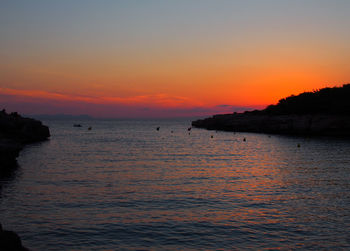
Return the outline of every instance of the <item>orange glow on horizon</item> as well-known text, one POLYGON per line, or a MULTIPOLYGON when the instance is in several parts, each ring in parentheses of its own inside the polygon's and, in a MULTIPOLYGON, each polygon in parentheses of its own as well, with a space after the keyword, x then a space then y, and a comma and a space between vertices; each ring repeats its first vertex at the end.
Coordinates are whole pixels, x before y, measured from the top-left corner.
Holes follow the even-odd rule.
POLYGON ((55 93, 51 92, 36 90, 20 90, 5 88, 0 88, 0 94, 22 97, 27 97, 37 99, 51 100, 66 101, 77 101, 95 104, 111 104, 138 105, 145 105, 167 107, 189 107, 198 105, 200 104, 192 102, 188 99, 183 97, 173 96, 169 96, 165 94, 149 95, 136 96, 124 98, 103 96, 97 97, 92 97, 55 93))
MULTIPOLYGON (((46 104, 54 101, 65 102, 70 106, 89 104, 89 110, 91 104, 136 107, 141 110, 151 108, 161 109, 174 108, 186 109, 215 107, 258 108, 277 103, 280 98, 320 88, 348 83, 350 67, 349 26, 348 3, 342 0, 335 3, 273 2, 225 1, 219 4, 206 1, 199 3, 193 1, 149 2, 141 4, 127 3, 85 4, 75 9, 61 1, 54 4, 45 4, 46 12, 42 11, 43 3, 20 4, 9 2, 0 10, 3 21, 0 25, 2 42, 0 48, 0 91, 12 97, 0 102, 4 106, 16 102, 14 109, 26 106, 22 101, 46 104)), ((231 108, 220 112, 229 112, 231 108)))
POLYGON ((11 65, 3 65, 4 73, 1 79, 2 85, 1 92, 5 94, 35 98, 86 102, 90 103, 105 104, 113 103, 118 104, 158 106, 163 107, 189 107, 227 105, 240 106, 256 106, 260 107, 275 103, 280 99, 290 95, 321 88, 328 86, 341 85, 347 83, 346 76, 339 75, 337 71, 346 72, 346 67, 334 69, 328 66, 323 66, 314 61, 317 57, 309 59, 304 62, 299 62, 293 54, 298 49, 283 53, 266 48, 266 51, 253 56, 253 52, 239 54, 239 61, 232 61, 233 53, 225 54, 219 50, 200 56, 191 57, 186 55, 177 55, 172 62, 166 57, 157 55, 158 59, 150 62, 142 58, 122 58, 126 61, 121 65, 107 56, 107 52, 103 53, 104 57, 95 62, 83 62, 82 57, 65 59, 69 62, 74 62, 77 66, 53 63, 33 65, 24 65, 20 67, 11 67, 11 65), (255 60, 256 55, 262 57, 255 60), (104 68, 99 66, 104 64, 104 68))

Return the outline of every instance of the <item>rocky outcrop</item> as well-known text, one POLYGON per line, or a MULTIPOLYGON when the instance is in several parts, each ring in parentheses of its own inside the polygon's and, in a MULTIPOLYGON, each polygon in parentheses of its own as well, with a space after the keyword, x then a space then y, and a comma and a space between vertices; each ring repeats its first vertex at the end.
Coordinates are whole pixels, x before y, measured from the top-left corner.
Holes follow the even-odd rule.
POLYGON ((6 230, 3 230, 1 224, 0 225, 0 250, 13 251, 25 251, 30 250, 23 246, 20 238, 15 232, 6 230))
POLYGON ((282 134, 305 135, 313 136, 311 135, 338 136, 350 136, 350 116, 344 115, 315 114, 303 115, 265 115, 246 113, 236 114, 215 115, 212 117, 201 120, 193 121, 192 124, 194 127, 203 128, 211 130, 220 130, 242 132, 252 132, 263 133, 282 134))
MULTIPOLYGON (((28 118, 24 118, 16 113, 7 114, 5 110, 1 110, 0 113, 0 177, 7 175, 12 173, 13 168, 17 166, 17 158, 21 149, 27 144, 40 141, 45 140, 50 136, 49 128, 41 123, 40 121, 28 118)), ((15 232, 3 230, 0 223, 0 250, 14 250, 29 250, 22 246, 21 239, 15 232)))
POLYGON ((0 140, 0 161, 1 165, 0 170, 0 178, 2 175, 9 174, 12 170, 17 164, 17 162, 16 158, 18 157, 19 153, 23 146, 22 144, 19 144, 12 141, 4 140, 0 140))
POLYGON ((25 144, 46 140, 50 135, 49 128, 41 123, 40 121, 28 118, 25 118, 16 113, 7 114, 5 110, 1 110, 0 113, 0 173, 6 172, 14 166, 16 165, 16 159, 18 156, 19 152, 25 144))
POLYGON ((195 127, 204 128, 212 130, 220 130, 246 132, 255 132, 285 134, 310 135, 341 136, 350 136, 350 84, 346 84, 341 87, 325 88, 312 92, 306 92, 295 96, 293 95, 289 97, 281 99, 276 105, 269 105, 266 109, 246 112, 221 115, 215 115, 212 117, 201 120, 193 121, 192 124, 195 127))

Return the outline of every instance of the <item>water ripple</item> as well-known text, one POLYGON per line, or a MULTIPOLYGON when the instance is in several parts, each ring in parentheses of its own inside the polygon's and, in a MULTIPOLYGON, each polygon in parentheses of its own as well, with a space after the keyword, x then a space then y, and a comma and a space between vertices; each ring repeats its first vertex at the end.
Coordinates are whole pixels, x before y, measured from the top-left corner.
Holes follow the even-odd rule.
POLYGON ((23 239, 24 244, 34 250, 227 250, 256 249, 350 249, 349 231, 350 227, 350 144, 349 140, 322 138, 308 139, 284 136, 268 136, 263 134, 216 132, 194 129, 188 134, 189 121, 184 120, 160 121, 95 120, 79 122, 93 127, 91 132, 83 128, 73 128, 71 121, 47 121, 53 134, 50 141, 26 147, 19 158, 20 167, 13 178, 1 181, 0 220, 5 227, 17 231, 23 239))

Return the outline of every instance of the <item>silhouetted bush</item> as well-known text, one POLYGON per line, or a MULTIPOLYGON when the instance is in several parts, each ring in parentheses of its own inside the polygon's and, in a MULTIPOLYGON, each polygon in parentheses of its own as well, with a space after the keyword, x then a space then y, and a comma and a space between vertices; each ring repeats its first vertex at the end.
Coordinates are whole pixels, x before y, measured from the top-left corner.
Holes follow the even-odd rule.
POLYGON ((288 97, 282 99, 275 105, 270 105, 265 109, 261 111, 261 113, 273 115, 294 114, 316 114, 320 113, 333 114, 350 114, 350 84, 346 84, 341 87, 325 88, 311 92, 302 93, 296 96, 292 95, 288 97))

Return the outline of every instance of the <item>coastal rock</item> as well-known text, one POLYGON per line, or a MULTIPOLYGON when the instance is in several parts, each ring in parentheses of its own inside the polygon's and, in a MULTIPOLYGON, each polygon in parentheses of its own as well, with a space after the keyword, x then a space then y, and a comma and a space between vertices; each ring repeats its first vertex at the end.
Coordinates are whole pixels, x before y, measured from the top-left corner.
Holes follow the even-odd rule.
POLYGON ((325 88, 312 92, 307 92, 294 96, 294 95, 280 100, 277 105, 271 105, 263 110, 248 111, 243 113, 238 113, 219 115, 215 115, 209 118, 193 121, 192 126, 200 128, 205 128, 211 130, 219 130, 243 132, 273 133, 278 134, 310 135, 337 136, 350 136, 350 83, 341 87, 325 88))
POLYGON ((1 165, 0 172, 0 176, 10 173, 17 163, 16 158, 18 157, 19 153, 22 148, 22 144, 19 144, 12 141, 2 140, 0 140, 0 161, 1 165))
POLYGON ((49 128, 41 123, 40 121, 33 119, 29 118, 25 118, 16 113, 7 114, 4 110, 0 112, 0 139, 10 139, 15 141, 19 143, 25 144, 40 141, 47 139, 50 135, 49 128))
POLYGON ((15 232, 11 231, 3 230, 1 224, 0 225, 0 250, 9 251, 26 251, 30 250, 28 249, 23 246, 20 238, 15 232))
MULTIPOLYGON (((0 177, 10 174, 17 165, 17 161, 16 159, 24 145, 35 142, 45 140, 50 136, 49 128, 41 123, 42 122, 33 119, 21 117, 19 114, 15 113, 7 114, 5 110, 1 110, 0 113, 0 177)), ((22 246, 21 240, 15 232, 3 230, 0 223, 0 250, 12 251, 29 250, 22 246)))
POLYGON ((16 159, 18 156, 19 152, 25 144, 46 140, 50 135, 49 128, 37 120, 23 117, 16 113, 7 114, 5 110, 1 110, 0 115, 0 173, 6 172, 10 168, 16 165, 16 159))
POLYGON ((344 136, 350 136, 350 116, 332 115, 321 114, 315 115, 265 115, 243 114, 226 114, 224 115, 216 115, 212 117, 201 120, 193 121, 192 124, 194 127, 203 128, 211 130, 218 130, 242 132, 252 132, 263 133, 282 134, 305 135, 344 136))

